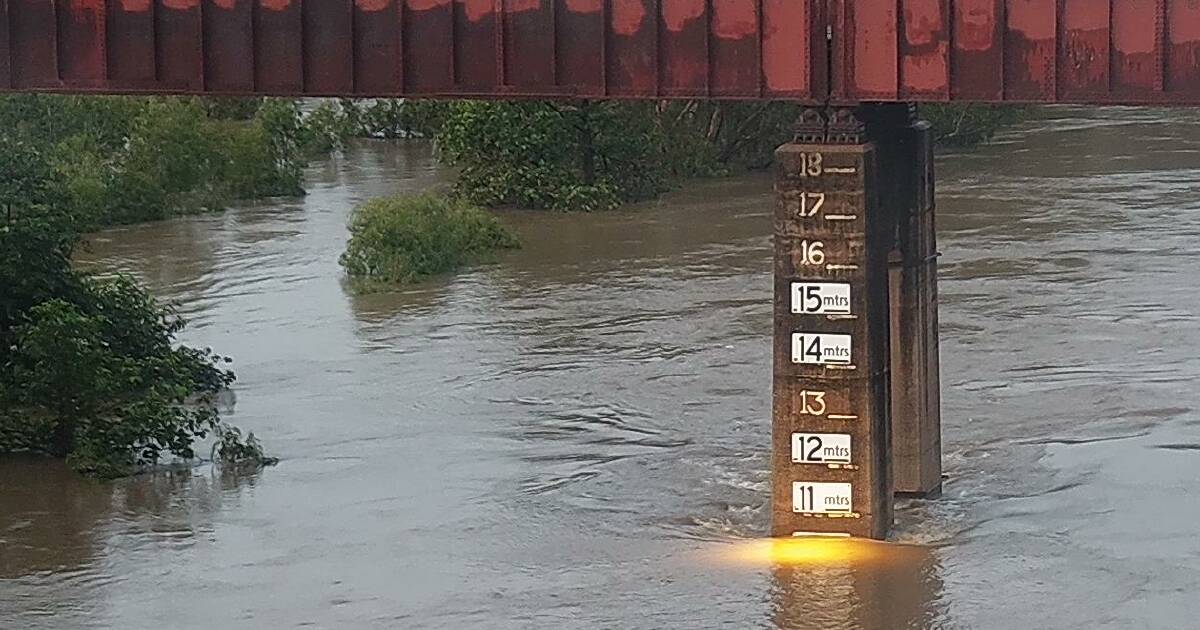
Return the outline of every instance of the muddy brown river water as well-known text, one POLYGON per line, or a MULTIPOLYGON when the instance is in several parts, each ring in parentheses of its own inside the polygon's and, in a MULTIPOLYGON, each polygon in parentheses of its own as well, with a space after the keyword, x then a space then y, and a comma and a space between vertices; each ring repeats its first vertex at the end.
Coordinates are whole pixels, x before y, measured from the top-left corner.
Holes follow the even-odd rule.
POLYGON ((943 155, 939 162, 946 486, 943 499, 901 503, 894 542, 777 550, 759 539, 767 530, 771 307, 770 179, 762 176, 695 183, 659 202, 591 216, 507 212, 527 246, 492 263, 406 290, 358 298, 348 291, 337 264, 350 208, 373 196, 446 184, 424 145, 368 143, 310 169, 308 198, 106 232, 93 237, 88 264, 135 273, 190 318, 184 340, 233 355, 239 376, 228 418, 260 436, 282 463, 250 477, 224 476, 206 466, 103 484, 81 480, 52 461, 0 460, 0 629, 116 628, 870 629, 938 628, 1063 629, 1200 627, 1200 134, 1200 112, 1057 108, 978 151, 943 155))

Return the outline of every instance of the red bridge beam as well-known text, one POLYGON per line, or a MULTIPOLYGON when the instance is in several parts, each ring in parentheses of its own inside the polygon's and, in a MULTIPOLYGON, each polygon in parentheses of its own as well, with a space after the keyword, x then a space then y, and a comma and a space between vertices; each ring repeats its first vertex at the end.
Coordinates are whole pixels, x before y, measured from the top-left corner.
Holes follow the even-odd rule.
POLYGON ((0 91, 24 91, 446 97, 728 98, 793 100, 802 102, 923 101, 1200 104, 1200 2, 1187 0, 0 0, 0 91))
POLYGON ((822 13, 800 0, 0 0, 0 90, 367 96, 526 97, 675 97, 815 100, 825 93, 823 53, 814 55, 812 32, 821 32, 819 53, 824 50, 822 13))
POLYGON ((1065 103, 1200 104, 1200 2, 1193 0, 908 0, 842 0, 831 18, 835 33, 844 34, 836 48, 833 84, 837 100, 1012 102, 1065 103))

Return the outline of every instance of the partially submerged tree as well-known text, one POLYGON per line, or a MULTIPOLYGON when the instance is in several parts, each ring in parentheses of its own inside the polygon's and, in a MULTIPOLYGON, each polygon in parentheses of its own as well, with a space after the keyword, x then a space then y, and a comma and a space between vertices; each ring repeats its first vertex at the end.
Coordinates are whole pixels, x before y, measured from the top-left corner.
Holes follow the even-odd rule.
MULTIPOLYGON (((73 270, 70 259, 84 224, 73 211, 63 176, 33 142, 0 131, 0 164, 7 176, 0 180, 0 325, 0 453, 31 452, 66 458, 75 469, 98 477, 122 476, 169 456, 192 458, 196 441, 227 430, 220 420, 214 396, 233 382, 233 373, 221 367, 230 359, 176 344, 176 335, 185 325, 172 308, 160 305, 145 290, 126 277, 102 279, 73 270)), ((222 450, 219 456, 230 461, 264 463, 266 459, 252 438, 222 450)))

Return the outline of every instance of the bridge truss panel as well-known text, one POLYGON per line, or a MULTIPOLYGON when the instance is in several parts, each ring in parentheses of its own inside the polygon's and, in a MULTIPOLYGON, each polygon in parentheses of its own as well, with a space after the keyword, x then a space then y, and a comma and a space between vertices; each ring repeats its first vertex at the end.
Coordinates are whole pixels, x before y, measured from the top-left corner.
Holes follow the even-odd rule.
POLYGON ((24 91, 458 97, 717 98, 824 100, 826 78, 824 0, 416 0, 0 0, 0 91, 24 91))
POLYGON ((833 31, 848 39, 835 47, 835 99, 841 101, 935 101, 1151 104, 1200 104, 1200 2, 1184 0, 833 0, 833 31))
POLYGON ((27 91, 513 98, 727 98, 849 103, 866 101, 1200 104, 1200 4, 1195 0, 0 0, 0 91, 27 91))

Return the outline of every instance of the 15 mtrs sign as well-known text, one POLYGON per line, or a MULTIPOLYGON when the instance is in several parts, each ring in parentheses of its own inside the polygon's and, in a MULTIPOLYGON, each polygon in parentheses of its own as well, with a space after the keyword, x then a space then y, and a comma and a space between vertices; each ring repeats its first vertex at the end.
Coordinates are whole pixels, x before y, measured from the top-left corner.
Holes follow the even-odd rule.
POLYGON ((844 283, 802 283, 796 282, 791 285, 792 289, 791 308, 793 314, 820 315, 851 315, 851 285, 844 283))

